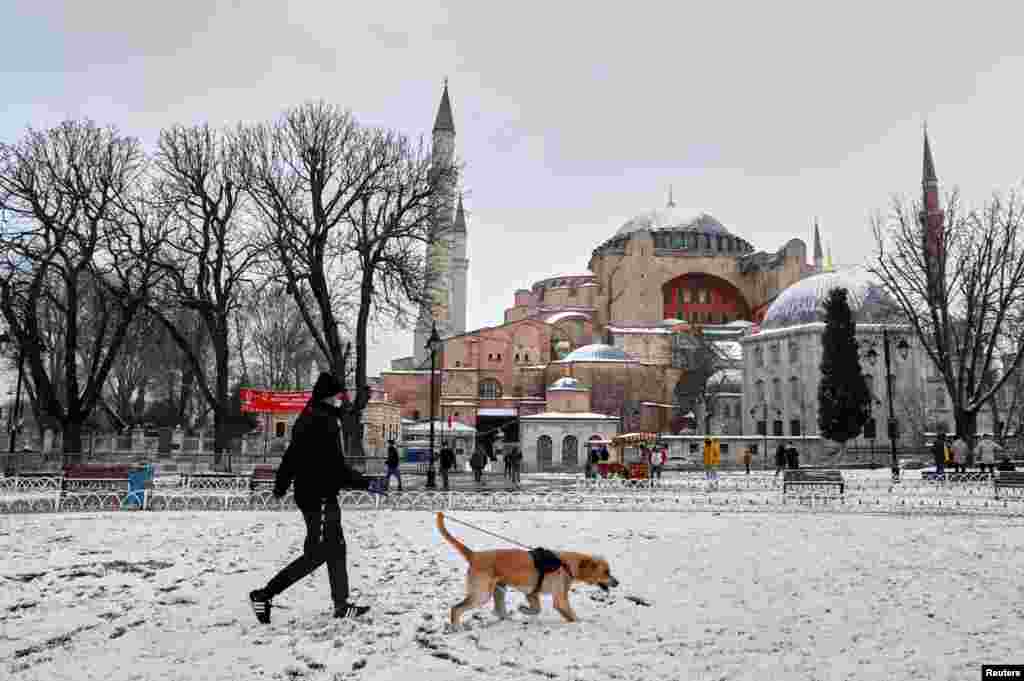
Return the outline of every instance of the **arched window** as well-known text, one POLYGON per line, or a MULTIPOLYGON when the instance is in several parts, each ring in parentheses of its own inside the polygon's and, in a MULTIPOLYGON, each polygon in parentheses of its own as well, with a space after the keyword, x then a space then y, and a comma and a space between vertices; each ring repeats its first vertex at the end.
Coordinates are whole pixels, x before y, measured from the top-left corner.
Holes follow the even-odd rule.
POLYGON ((579 466, 578 453, 578 441, 576 437, 571 435, 564 436, 562 447, 562 466, 571 469, 575 469, 579 466))
POLYGON ((550 468, 552 460, 552 439, 546 435, 541 435, 537 441, 537 466, 539 472, 550 468))
POLYGON ((496 399, 502 397, 502 389, 500 383, 495 379, 491 378, 487 378, 482 380, 479 384, 478 394, 480 398, 487 399, 496 399))

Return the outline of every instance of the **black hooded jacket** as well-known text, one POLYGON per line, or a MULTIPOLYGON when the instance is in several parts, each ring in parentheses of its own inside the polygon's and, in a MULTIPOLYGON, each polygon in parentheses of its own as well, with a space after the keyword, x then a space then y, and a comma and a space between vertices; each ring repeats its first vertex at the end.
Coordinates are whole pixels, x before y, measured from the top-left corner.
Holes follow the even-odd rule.
POLYGON ((341 385, 328 373, 322 373, 314 386, 312 397, 293 426, 292 437, 276 475, 274 494, 282 497, 294 480, 296 505, 303 511, 318 511, 324 501, 337 504, 337 495, 340 489, 369 489, 369 480, 346 464, 340 444, 341 429, 339 419, 342 411, 326 403, 324 399, 341 391, 341 385))

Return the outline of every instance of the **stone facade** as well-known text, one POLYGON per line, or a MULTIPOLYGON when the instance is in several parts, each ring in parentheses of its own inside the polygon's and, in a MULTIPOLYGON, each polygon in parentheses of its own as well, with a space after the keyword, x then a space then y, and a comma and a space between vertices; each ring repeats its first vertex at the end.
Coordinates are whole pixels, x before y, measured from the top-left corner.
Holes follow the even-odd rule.
POLYGON ((401 427, 401 408, 399 404, 394 402, 381 400, 371 400, 367 405, 362 414, 363 430, 363 444, 366 454, 372 456, 383 456, 386 451, 387 441, 393 439, 398 442, 402 436, 401 427))
POLYGON ((586 461, 587 442, 593 439, 609 440, 618 432, 619 422, 618 418, 589 414, 578 415, 570 414, 544 413, 546 414, 520 418, 520 433, 524 464, 527 471, 549 470, 582 471, 586 461))

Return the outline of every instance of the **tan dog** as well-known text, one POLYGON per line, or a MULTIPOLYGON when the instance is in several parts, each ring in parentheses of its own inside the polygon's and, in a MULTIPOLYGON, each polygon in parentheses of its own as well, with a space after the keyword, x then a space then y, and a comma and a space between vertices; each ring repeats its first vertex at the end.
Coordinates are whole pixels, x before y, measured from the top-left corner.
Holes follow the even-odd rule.
POLYGON ((564 566, 559 570, 545 575, 538 590, 539 574, 528 551, 520 549, 505 549, 482 551, 472 551, 446 530, 443 513, 438 512, 435 520, 441 534, 468 562, 465 599, 451 608, 450 623, 453 627, 458 626, 465 611, 482 606, 493 596, 495 613, 503 620, 507 615, 505 608, 505 591, 509 586, 526 594, 531 608, 521 610, 528 614, 538 614, 541 607, 539 593, 553 593, 553 605, 566 621, 573 622, 578 620, 569 602, 569 589, 574 582, 593 584, 607 591, 609 587, 618 586, 618 580, 611 576, 607 560, 600 557, 576 552, 556 552, 564 566))

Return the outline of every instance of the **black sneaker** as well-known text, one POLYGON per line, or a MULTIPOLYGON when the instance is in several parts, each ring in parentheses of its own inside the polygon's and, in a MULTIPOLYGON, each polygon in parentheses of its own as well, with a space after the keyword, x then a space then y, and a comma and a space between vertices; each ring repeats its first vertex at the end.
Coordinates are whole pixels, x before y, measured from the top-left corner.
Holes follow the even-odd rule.
POLYGON ((369 612, 371 606, 362 606, 349 603, 345 603, 334 606, 334 618, 358 618, 369 612))
POLYGON ((271 620, 271 609, 272 607, 270 598, 267 598, 262 590, 255 590, 250 592, 249 597, 251 606, 259 622, 263 624, 269 624, 271 620))

